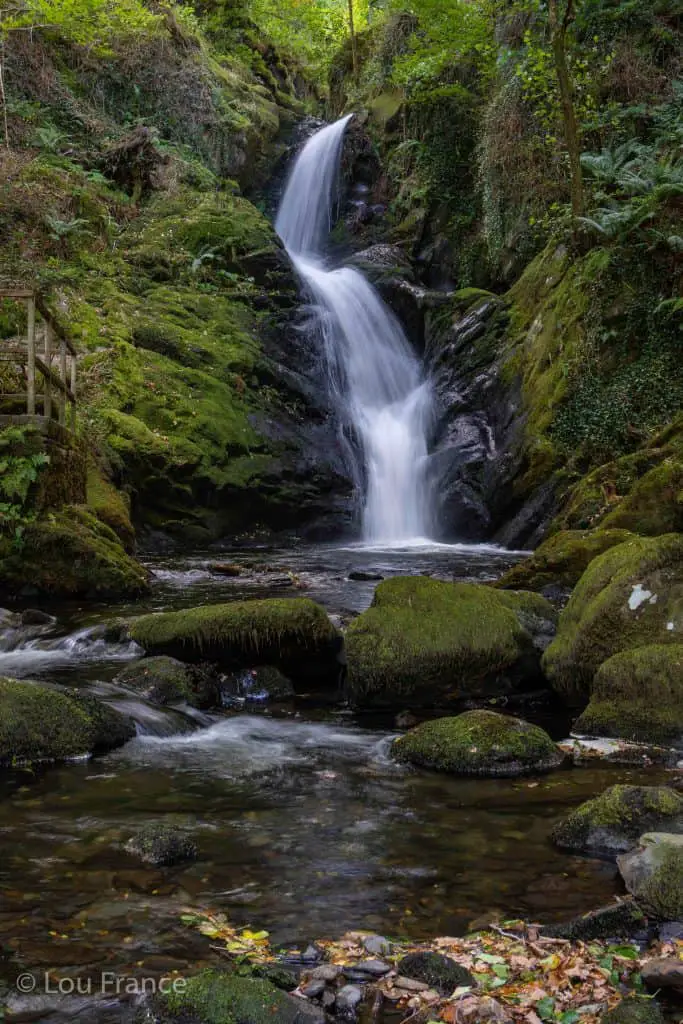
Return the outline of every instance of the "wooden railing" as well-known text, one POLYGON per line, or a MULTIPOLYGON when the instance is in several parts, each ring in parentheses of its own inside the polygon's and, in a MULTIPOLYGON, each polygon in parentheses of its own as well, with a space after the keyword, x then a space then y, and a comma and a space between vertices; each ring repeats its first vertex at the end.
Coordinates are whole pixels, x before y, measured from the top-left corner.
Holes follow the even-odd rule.
MULTIPOLYGON (((69 426, 73 432, 76 425, 77 352, 70 340, 59 330, 46 312, 41 311, 41 322, 37 324, 37 297, 34 290, 22 288, 0 288, 0 298, 25 303, 27 311, 26 336, 0 340, 0 361, 20 366, 25 376, 25 390, 17 393, 4 393, 0 387, 0 407, 16 402, 25 405, 26 417, 35 420, 56 420, 63 427, 67 428, 67 406, 70 407, 69 426), (42 415, 37 414, 37 406, 42 407, 42 415)), ((12 418, 0 415, 0 421, 12 418)))

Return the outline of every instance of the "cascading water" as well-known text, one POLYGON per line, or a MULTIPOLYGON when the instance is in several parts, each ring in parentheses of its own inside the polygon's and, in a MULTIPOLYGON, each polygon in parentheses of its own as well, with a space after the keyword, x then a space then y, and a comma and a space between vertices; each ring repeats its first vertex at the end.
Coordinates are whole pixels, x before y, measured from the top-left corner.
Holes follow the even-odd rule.
POLYGON ((328 269, 323 253, 331 227, 345 130, 353 114, 315 133, 295 161, 277 216, 276 228, 315 306, 331 392, 344 436, 351 432, 359 443, 348 446, 352 471, 362 502, 362 539, 373 544, 399 544, 427 537, 432 525, 430 491, 427 476, 427 439, 433 403, 431 388, 399 322, 361 273, 350 267, 328 269))

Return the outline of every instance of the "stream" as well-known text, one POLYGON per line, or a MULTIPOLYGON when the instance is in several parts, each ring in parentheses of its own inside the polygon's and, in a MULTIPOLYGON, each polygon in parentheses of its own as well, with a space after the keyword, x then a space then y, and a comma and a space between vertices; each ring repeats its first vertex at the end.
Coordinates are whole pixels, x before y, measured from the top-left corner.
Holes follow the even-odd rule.
MULTIPOLYGON (((136 605, 97 607, 75 604, 49 610, 59 617, 48 632, 0 654, 0 673, 90 688, 136 718, 139 735, 122 749, 90 761, 0 774, 0 969, 0 978, 12 985, 20 969, 54 969, 75 975, 101 970, 166 972, 213 961, 208 941, 180 923, 182 908, 190 903, 226 912, 234 923, 269 929, 274 945, 297 946, 355 928, 417 938, 464 932, 471 921, 493 913, 551 922, 596 907, 619 891, 615 865, 562 854, 548 843, 549 829, 568 809, 616 782, 654 782, 662 772, 608 767, 577 768, 531 779, 460 779, 396 766, 387 755, 395 729, 391 719, 299 702, 275 705, 247 704, 241 713, 216 715, 152 708, 112 682, 121 666, 140 654, 133 644, 113 640, 101 624, 144 611, 254 596, 309 596, 343 618, 368 607, 376 582, 349 580, 350 571, 381 575, 427 573, 441 579, 492 581, 520 556, 494 548, 424 545, 385 550, 357 546, 219 551, 153 561, 153 594, 136 605), (159 818, 191 827, 200 851, 197 862, 163 870, 142 865, 123 846, 137 827, 159 818), (249 574, 230 579, 213 570, 217 562, 237 563, 249 574)), ((35 997, 15 1005, 16 1020, 92 1019, 63 1017, 35 997)), ((558 738, 567 733, 569 721, 545 708, 542 723, 558 738)))

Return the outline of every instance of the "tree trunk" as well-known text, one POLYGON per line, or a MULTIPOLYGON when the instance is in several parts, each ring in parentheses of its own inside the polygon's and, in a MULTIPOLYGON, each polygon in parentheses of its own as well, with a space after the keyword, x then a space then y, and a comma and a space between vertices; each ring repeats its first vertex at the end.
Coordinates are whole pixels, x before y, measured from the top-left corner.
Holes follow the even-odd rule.
POLYGON ((353 0, 348 0, 349 26, 351 47, 352 59, 352 66, 354 77, 358 72, 358 59, 357 42, 355 30, 353 0))
POLYGON ((568 152, 571 178, 570 185, 572 212, 576 219, 584 214, 584 195, 579 128, 574 103, 574 91, 567 61, 566 44, 567 30, 573 16, 573 0, 567 0, 567 6, 564 18, 560 19, 558 8, 559 0, 549 0, 549 17, 551 33, 551 41, 559 89, 561 103, 565 142, 568 152))

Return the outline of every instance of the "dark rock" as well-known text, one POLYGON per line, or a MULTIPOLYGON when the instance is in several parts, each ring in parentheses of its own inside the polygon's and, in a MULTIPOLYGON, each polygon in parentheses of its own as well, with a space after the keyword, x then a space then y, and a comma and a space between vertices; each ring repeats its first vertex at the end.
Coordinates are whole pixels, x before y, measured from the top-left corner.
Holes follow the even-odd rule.
POLYGON ((336 998, 336 1009, 339 1014, 343 1016, 355 1016, 356 1010, 358 1006, 362 1001, 363 995, 361 988, 356 985, 344 985, 337 993, 336 998))
POLYGON ((599 796, 581 805, 555 826, 551 834, 552 841, 560 848, 596 856, 614 857, 631 849, 641 834, 649 829, 665 827, 669 828, 676 823, 683 829, 683 797, 667 787, 642 787, 618 785, 609 788, 599 796))
POLYGON ((172 866, 183 862, 195 860, 198 855, 197 846, 189 835, 177 828, 167 825, 151 823, 143 828, 127 842, 126 847, 129 852, 137 856, 146 863, 151 864, 156 867, 163 866, 172 866))
POLYGON ((641 931, 646 920, 644 913, 632 899, 625 899, 621 902, 600 908, 587 914, 576 917, 567 922, 548 925, 543 928, 543 934, 549 937, 562 938, 574 941, 582 941, 632 938, 637 932, 641 931))
POLYGON ((365 582, 380 581, 384 579, 384 576, 378 573, 360 570, 356 570, 349 572, 348 578, 352 581, 365 582))
POLYGON ((244 571, 243 567, 233 564, 226 564, 221 563, 217 564, 214 564, 210 567, 212 572, 216 574, 228 577, 238 577, 242 575, 244 571))
POLYGON ((254 977, 262 978, 269 982, 277 988, 287 992, 290 992, 297 988, 298 981, 296 976, 293 972, 282 966, 276 963, 267 963, 254 966, 252 973, 254 977))
MULTIPOLYGON (((157 997, 153 1003, 154 1020, 159 1024, 188 1024, 200 1021, 204 1024, 224 1024, 229 1021, 244 1024, 324 1024, 326 1018, 322 1010, 307 1001, 285 993, 263 979, 241 976, 212 970, 188 979, 183 991, 157 997)), ((148 1015, 139 1019, 149 1021, 148 1015)))
POLYGON ((301 956, 301 960, 306 963, 314 963, 320 961, 324 958, 324 952, 319 947, 314 944, 309 944, 303 952, 301 956))
POLYGON ((342 966, 333 964, 323 964, 308 972, 308 977, 312 980, 320 980, 330 984, 342 975, 342 966))
POLYGON ((661 925, 658 930, 658 934, 659 940, 663 942, 678 941, 683 940, 683 921, 677 921, 673 922, 668 922, 661 925))
POLYGON ((55 617, 36 609, 26 609, 21 614, 21 626, 49 626, 54 625, 57 621, 55 617))
POLYGON ((399 961, 397 968, 400 975, 423 982, 443 995, 449 995, 457 988, 463 986, 475 987, 476 983, 471 973, 451 958, 438 953, 428 952, 410 954, 399 961))
POLYGON ((600 1024, 664 1024, 664 1018, 658 1005, 651 999, 634 997, 624 1000, 614 1008, 602 1016, 600 1024))
MULTIPOLYGON (((381 957, 389 955, 391 951, 391 943, 384 937, 380 935, 370 935, 363 938, 362 944, 366 951, 372 955, 381 957)), ((402 716, 397 716, 397 726, 398 724, 398 719, 402 716)))
POLYGON ((300 993, 309 999, 315 999, 322 995, 326 986, 323 980, 313 979, 300 987, 300 993))
POLYGON ((405 711, 398 714, 394 720, 394 724, 396 728, 405 730, 414 728, 420 722, 416 715, 409 711, 405 711))
POLYGON ((162 655, 141 659, 130 664, 116 677, 115 682, 136 691, 148 702, 164 706, 179 703, 185 703, 201 709, 207 709, 220 706, 221 700, 221 690, 217 677, 202 665, 187 665, 177 659, 162 655))
POLYGON ((676 958, 670 957, 652 960, 645 963, 641 969, 641 976, 644 983, 648 988, 655 990, 663 989, 672 991, 677 994, 683 995, 683 961, 676 958))
POLYGON ((287 700, 294 696, 294 689, 290 680, 274 666, 258 666, 258 667, 226 675, 221 678, 221 685, 224 704, 252 702, 260 702, 266 700, 287 700))
POLYGON ((352 980, 366 980, 369 978, 377 978, 382 977, 391 971, 391 966, 379 960, 369 960, 357 964, 345 966, 342 971, 346 977, 352 980))

